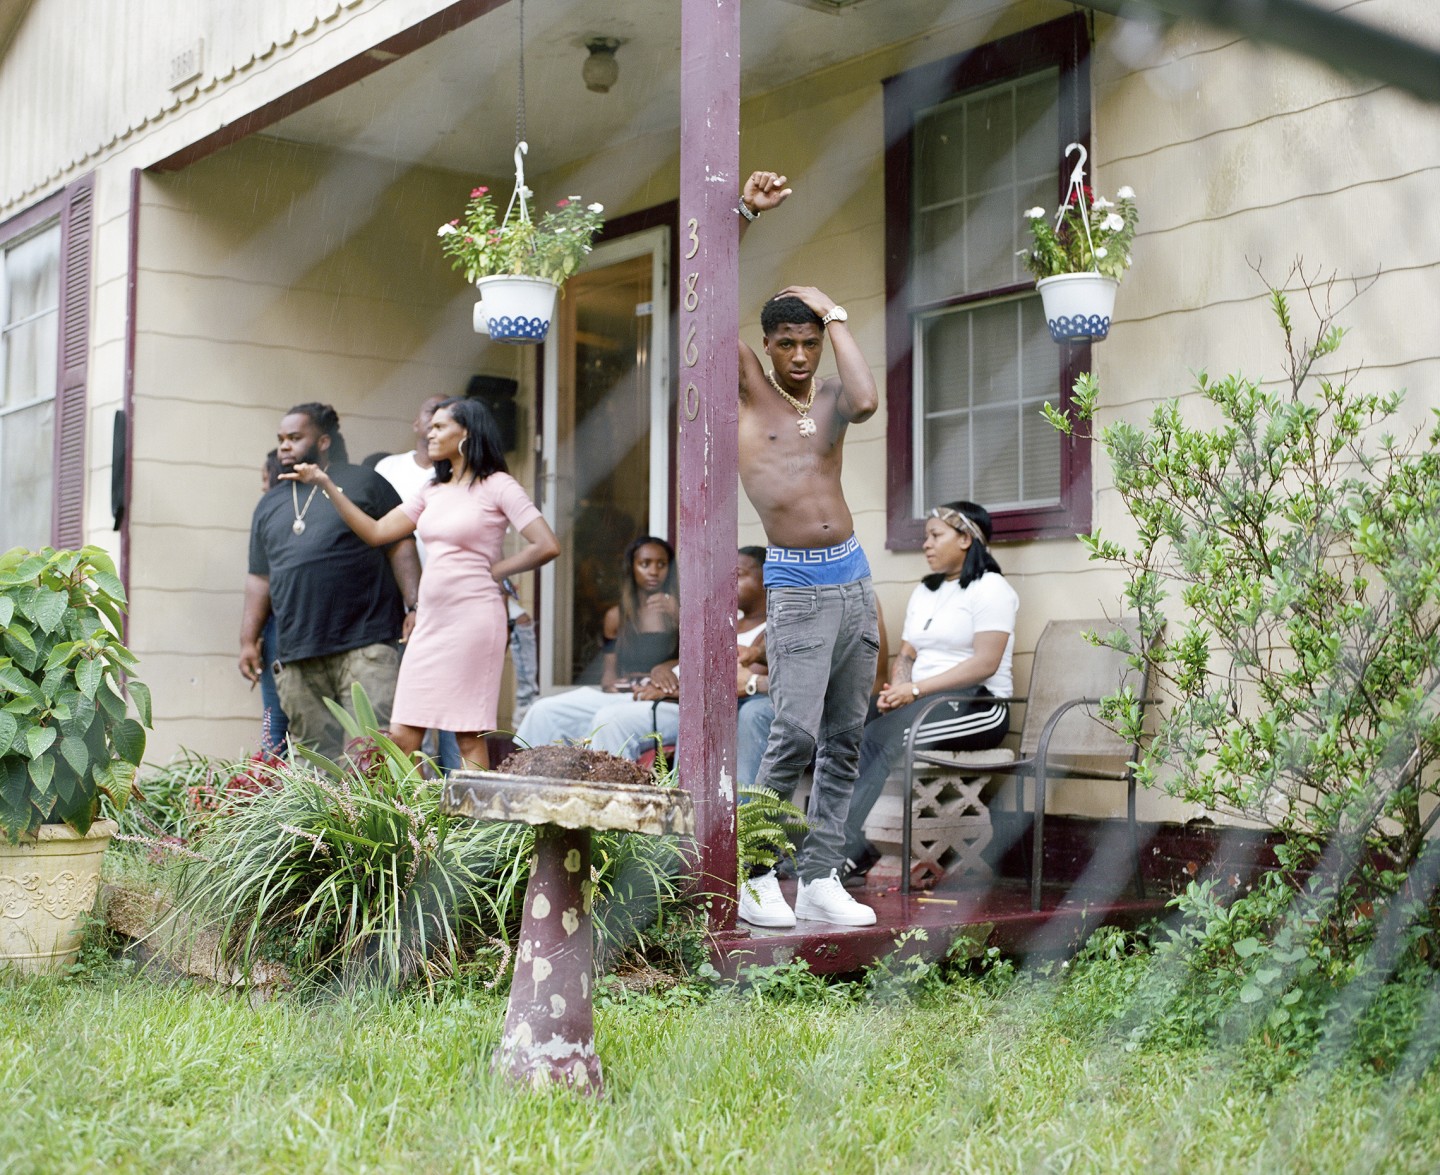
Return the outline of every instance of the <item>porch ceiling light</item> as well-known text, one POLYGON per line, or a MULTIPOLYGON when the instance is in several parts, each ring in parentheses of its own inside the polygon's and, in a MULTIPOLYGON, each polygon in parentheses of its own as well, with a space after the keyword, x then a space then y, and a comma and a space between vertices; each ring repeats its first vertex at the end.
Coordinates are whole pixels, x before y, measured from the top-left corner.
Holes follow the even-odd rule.
POLYGON ((588 55, 582 67, 582 78, 588 90, 599 93, 608 92, 618 79, 618 64, 615 55, 621 43, 618 39, 607 37, 593 37, 586 41, 588 55))
POLYGON ((837 14, 843 10, 864 2, 866 0, 786 0, 790 3, 817 10, 837 14))

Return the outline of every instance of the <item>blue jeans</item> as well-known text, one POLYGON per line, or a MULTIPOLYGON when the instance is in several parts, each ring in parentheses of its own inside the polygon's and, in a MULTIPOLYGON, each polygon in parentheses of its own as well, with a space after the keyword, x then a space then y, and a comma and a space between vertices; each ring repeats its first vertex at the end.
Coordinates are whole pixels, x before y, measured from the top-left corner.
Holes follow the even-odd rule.
POLYGON ((775 712, 756 782, 789 799, 814 755, 815 767, 808 818, 810 827, 797 860, 799 876, 808 883, 843 865, 846 817, 858 772, 859 748, 878 658, 879 634, 873 589, 869 576, 843 585, 791 586, 767 589, 767 652, 770 700, 775 712))
POLYGON ((754 788, 768 740, 775 709, 767 695, 758 694, 753 697, 742 697, 739 702, 737 730, 736 777, 737 787, 754 788))
POLYGON ((581 687, 540 699, 531 706, 515 733, 517 743, 532 747, 561 742, 578 743, 588 739, 591 748, 634 760, 655 745, 655 735, 666 745, 673 745, 678 737, 679 708, 677 703, 666 701, 656 703, 632 700, 626 693, 607 693, 595 687, 581 687))

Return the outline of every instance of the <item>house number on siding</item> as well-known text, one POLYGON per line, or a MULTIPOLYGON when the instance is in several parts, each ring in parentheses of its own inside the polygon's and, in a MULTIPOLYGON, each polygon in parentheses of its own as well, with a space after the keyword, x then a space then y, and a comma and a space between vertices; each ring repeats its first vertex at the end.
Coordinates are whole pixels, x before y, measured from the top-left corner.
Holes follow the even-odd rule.
MULTIPOLYGON (((693 313, 699 308, 700 298, 697 288, 699 276, 698 270, 686 275, 683 307, 687 313, 693 313)), ((699 406, 699 392, 695 382, 687 382, 684 390, 682 406, 685 418, 692 421, 697 418, 699 406)), ((692 322, 687 331, 683 357, 686 368, 694 368, 698 360, 698 350, 695 342, 698 326, 692 322)), ((687 223, 690 246, 685 256, 686 261, 694 260, 699 251, 698 220, 692 216, 687 223)))

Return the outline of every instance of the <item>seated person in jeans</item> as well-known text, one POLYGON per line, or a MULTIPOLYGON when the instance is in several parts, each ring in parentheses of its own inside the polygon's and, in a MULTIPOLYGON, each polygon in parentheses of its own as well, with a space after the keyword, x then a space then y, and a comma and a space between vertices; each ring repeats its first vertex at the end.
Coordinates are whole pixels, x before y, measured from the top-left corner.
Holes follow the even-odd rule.
POLYGON ((584 686, 534 701, 515 732, 517 744, 531 747, 560 742, 575 744, 587 741, 592 748, 635 760, 659 743, 673 746, 679 731, 677 662, 679 638, 678 602, 673 548, 663 539, 644 535, 626 547, 620 603, 607 611, 604 618, 605 652, 601 687, 584 686))
POLYGON ((951 700, 931 711, 916 736, 916 749, 981 750, 998 746, 1009 730, 1008 706, 985 699, 1013 695, 1011 666, 1018 599, 988 549, 992 521, 987 511, 974 503, 958 500, 933 509, 925 525, 924 555, 932 571, 914 591, 907 609, 901 644, 889 682, 875 698, 861 741, 859 773, 847 818, 845 847, 849 876, 861 876, 879 857, 864 835, 862 827, 903 749, 910 727, 909 708, 938 695, 951 700))

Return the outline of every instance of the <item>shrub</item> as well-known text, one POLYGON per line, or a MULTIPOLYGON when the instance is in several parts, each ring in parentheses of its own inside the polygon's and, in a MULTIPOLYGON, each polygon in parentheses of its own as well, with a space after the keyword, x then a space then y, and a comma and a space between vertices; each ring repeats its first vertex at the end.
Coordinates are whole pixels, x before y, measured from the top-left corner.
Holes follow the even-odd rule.
MULTIPOLYGON (((1303 910, 1286 916, 1322 922, 1324 938, 1345 958, 1364 951, 1373 933, 1375 900, 1399 896, 1440 806, 1422 819, 1422 797, 1436 798, 1440 719, 1435 703, 1440 677, 1440 425, 1395 437, 1403 392, 1363 393, 1319 369, 1342 345, 1332 285, 1308 282, 1297 263, 1290 276, 1301 281, 1315 318, 1314 337, 1304 338, 1292 320, 1290 297, 1279 287, 1269 293, 1285 350, 1283 381, 1197 376, 1197 393, 1215 424, 1193 423, 1178 399, 1160 403, 1144 427, 1120 420, 1095 434, 1112 462, 1116 488, 1137 527, 1132 545, 1096 534, 1083 538, 1093 558, 1122 569, 1167 705, 1140 765, 1139 777, 1193 803, 1266 821, 1285 833, 1281 871, 1291 891, 1304 887, 1303 910)), ((1046 407, 1052 423, 1066 431, 1094 416, 1100 390, 1087 374, 1075 386, 1074 418, 1046 407)), ((1133 735, 1143 720, 1136 698, 1118 697, 1107 712, 1133 735)))

